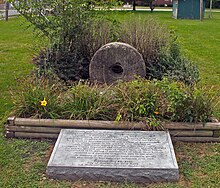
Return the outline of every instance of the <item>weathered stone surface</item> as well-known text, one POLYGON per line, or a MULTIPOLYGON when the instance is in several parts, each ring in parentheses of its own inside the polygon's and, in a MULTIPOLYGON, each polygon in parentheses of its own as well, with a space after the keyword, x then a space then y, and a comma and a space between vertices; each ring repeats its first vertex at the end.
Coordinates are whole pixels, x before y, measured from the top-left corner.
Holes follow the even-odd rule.
POLYGON ((178 181, 179 176, 178 167, 169 133, 162 131, 151 132, 141 131, 126 131, 104 130, 82 130, 78 129, 74 130, 66 129, 62 129, 50 159, 47 168, 47 173, 49 177, 58 179, 77 180, 81 179, 86 180, 92 180, 97 181, 101 180, 106 181, 115 181, 142 182, 140 183, 149 182, 178 181))
POLYGON ((146 69, 144 61, 141 54, 133 47, 127 44, 118 42, 114 42, 105 45, 98 50, 94 55, 90 63, 89 72, 90 78, 91 80, 95 80, 100 83, 106 83, 110 84, 120 79, 120 80, 124 80, 126 81, 134 79, 137 76, 145 77, 146 75, 146 69))

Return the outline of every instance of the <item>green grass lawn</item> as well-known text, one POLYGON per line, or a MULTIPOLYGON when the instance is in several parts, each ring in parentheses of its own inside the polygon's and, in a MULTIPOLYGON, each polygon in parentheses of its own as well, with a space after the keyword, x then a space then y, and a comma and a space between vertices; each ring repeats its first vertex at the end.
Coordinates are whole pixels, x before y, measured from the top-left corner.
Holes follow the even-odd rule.
POLYGON ((24 19, 10 19, 9 22, 0 21, 0 66, 1 70, 0 77, 0 105, 1 103, 0 112, 0 118, 11 109, 12 103, 10 100, 10 96, 9 92, 10 88, 12 88, 17 84, 16 81, 20 77, 29 73, 33 66, 31 62, 32 58, 36 55, 39 50, 39 46, 41 45, 43 40, 38 38, 36 39, 32 34, 31 30, 27 30, 28 24, 24 22, 24 19))
MULTIPOLYGON (((1 120, 0 125, 0 151, 0 187, 5 188, 52 187, 50 188, 59 187, 85 187, 90 188, 94 187, 106 188, 113 187, 117 188, 140 187, 199 187, 220 187, 220 144, 214 143, 210 144, 175 143, 174 145, 180 170, 180 180, 178 183, 143 185, 108 183, 98 182, 99 183, 83 182, 73 182, 49 180, 45 174, 45 170, 53 145, 53 141, 45 140, 39 141, 31 140, 5 139, 3 135, 3 124, 10 111, 12 106, 12 102, 10 98, 10 89, 14 89, 17 83, 16 80, 30 72, 33 66, 31 62, 32 58, 39 50, 39 46, 43 47, 45 44, 44 40, 33 36, 31 30, 25 30, 27 23, 23 24, 23 19, 10 19, 9 22, 0 21, 0 105, 0 116, 1 120)), ((209 86, 213 85, 220 90, 220 55, 219 51, 220 41, 220 13, 213 13, 213 19, 206 18, 203 22, 192 20, 175 20, 171 18, 171 12, 156 12, 152 13, 148 12, 135 12, 134 16, 140 16, 144 19, 150 15, 155 17, 162 23, 175 30, 184 53, 197 64, 201 72, 203 84, 209 86)), ((119 16, 126 18, 125 13, 119 13, 119 16)), ((216 113, 218 118, 220 118, 220 109, 216 113)))

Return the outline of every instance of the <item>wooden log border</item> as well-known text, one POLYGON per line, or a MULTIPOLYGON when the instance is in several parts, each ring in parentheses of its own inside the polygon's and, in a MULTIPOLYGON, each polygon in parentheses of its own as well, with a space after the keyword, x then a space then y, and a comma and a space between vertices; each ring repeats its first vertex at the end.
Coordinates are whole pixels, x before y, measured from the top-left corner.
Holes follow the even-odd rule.
MULTIPOLYGON (((60 130, 65 128, 72 129, 102 129, 131 130, 147 130, 145 123, 129 122, 121 122, 107 121, 85 120, 73 120, 51 119, 31 119, 23 118, 9 117, 5 126, 6 130, 6 134, 5 134, 7 138, 42 138, 55 139, 58 137, 60 130)), ((220 123, 207 123, 204 125, 201 123, 197 124, 185 123, 179 123, 169 122, 164 124, 164 130, 169 131, 173 141, 194 142, 220 142, 220 123)))

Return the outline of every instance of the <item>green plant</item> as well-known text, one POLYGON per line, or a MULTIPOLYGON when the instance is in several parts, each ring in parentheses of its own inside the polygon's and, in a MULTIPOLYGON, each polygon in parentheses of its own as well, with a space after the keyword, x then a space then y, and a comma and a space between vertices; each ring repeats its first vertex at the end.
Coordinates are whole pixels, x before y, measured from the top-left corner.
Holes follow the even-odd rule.
POLYGON ((42 76, 40 77, 34 77, 28 76, 24 78, 19 80, 20 84, 19 82, 17 89, 11 92, 12 96, 12 100, 15 108, 13 113, 20 117, 46 118, 59 118, 61 109, 60 108, 60 103, 59 103, 61 96, 61 92, 65 87, 54 77, 49 80, 49 79, 42 76))
POLYGON ((65 1, 61 0, 31 1, 25 0, 18 3, 14 0, 11 0, 16 9, 33 25, 38 33, 47 37, 49 41, 49 46, 35 59, 35 63, 43 70, 47 69, 52 70, 62 79, 66 81, 71 81, 88 78, 88 65, 93 54, 99 48, 106 42, 110 42, 110 40, 114 40, 117 35, 114 32, 117 21, 114 19, 108 19, 97 11, 95 11, 95 7, 97 4, 104 13, 113 5, 118 4, 117 0, 109 1, 74 0, 65 1), (96 27, 98 23, 100 26, 107 25, 107 32, 102 32, 100 37, 100 27, 96 27), (50 14, 47 14, 49 9, 50 14), (108 39, 105 39, 106 35, 108 39))
POLYGON ((77 80, 89 78, 89 64, 92 57, 97 50, 102 46, 107 43, 115 41, 121 41, 129 44, 135 47, 142 54, 146 64, 147 74, 147 78, 151 78, 162 79, 165 75, 176 80, 182 81, 187 84, 193 84, 199 80, 199 73, 196 67, 185 58, 181 54, 177 44, 171 36, 167 28, 154 19, 149 17, 147 19, 135 18, 130 15, 129 19, 121 21, 112 14, 107 12, 110 5, 115 5, 117 1, 95 1, 91 4, 90 0, 73 0, 65 1, 57 0, 37 1, 29 2, 25 0, 17 4, 14 3, 15 6, 26 19, 30 22, 49 39, 49 45, 34 61, 41 70, 53 70, 59 77, 67 82, 71 82, 77 80), (99 11, 94 10, 95 5, 101 5, 99 11), (51 10, 49 15, 46 13, 48 9, 51 10))
POLYGON ((49 118, 80 119, 89 119, 119 121, 143 121, 152 128, 162 124, 159 121, 165 119, 175 121, 198 122, 209 122, 213 114, 214 105, 217 104, 219 97, 209 89, 196 86, 185 86, 182 82, 172 81, 166 78, 160 81, 156 80, 151 80, 151 81, 139 78, 136 80, 128 82, 118 82, 117 84, 109 86, 105 85, 92 84, 88 82, 77 82, 68 88, 53 76, 46 75, 48 77, 42 76, 32 79, 29 78, 24 81, 17 91, 13 93, 13 100, 15 107, 15 115, 22 117, 49 118))
POLYGON ((176 38, 177 38, 173 30, 168 31, 168 28, 158 22, 155 18, 149 17, 143 20, 143 18, 139 17, 129 17, 128 20, 122 22, 122 27, 120 36, 120 40, 131 45, 137 49, 142 55, 144 59, 146 65, 147 79, 156 79, 160 80, 164 77, 168 77, 174 80, 181 81, 186 84, 191 85, 196 83, 200 80, 200 76, 198 68, 189 60, 182 55, 179 44, 177 43, 176 38))
POLYGON ((142 55, 146 64, 147 65, 152 62, 158 62, 161 49, 168 44, 170 40, 169 37, 170 37, 168 29, 163 25, 158 22, 157 19, 153 18, 149 16, 145 19, 143 19, 140 17, 134 17, 134 14, 130 14, 132 15, 127 16, 127 19, 122 21, 121 26, 121 30, 120 39, 121 41, 129 44, 137 49, 142 55))
POLYGON ((159 60, 157 64, 153 63, 148 64, 147 71, 149 73, 149 77, 151 78, 162 79, 164 76, 169 78, 173 80, 180 81, 188 85, 192 85, 198 83, 200 80, 200 73, 196 65, 194 65, 191 61, 181 54, 180 46, 179 45, 176 41, 176 39, 173 40, 175 41, 171 41, 169 45, 162 48, 159 56, 159 60))
POLYGON ((115 97, 116 99, 115 103, 118 103, 119 108, 118 115, 120 114, 122 120, 134 121, 143 120, 153 115, 157 108, 158 92, 156 87, 154 87, 154 83, 150 81, 144 81, 140 79, 141 80, 136 80, 129 82, 120 82, 113 88, 115 97))
POLYGON ((83 119, 110 120, 114 119, 115 113, 115 109, 114 98, 112 97, 110 87, 106 86, 102 87, 100 87, 96 84, 91 85, 87 82, 85 83, 79 82, 70 87, 70 88, 64 95, 62 100, 63 106, 62 105, 63 111, 63 117, 67 118, 68 119, 83 119))
POLYGON ((164 113, 164 117, 169 119, 173 121, 199 122, 201 122, 205 123, 210 120, 213 115, 213 110, 217 104, 219 99, 219 94, 216 94, 219 92, 213 92, 213 88, 202 87, 202 86, 197 85, 191 86, 187 86, 180 82, 169 81, 168 79, 165 79, 157 83, 164 93, 164 97, 165 97, 167 102, 167 106, 165 109, 164 113))

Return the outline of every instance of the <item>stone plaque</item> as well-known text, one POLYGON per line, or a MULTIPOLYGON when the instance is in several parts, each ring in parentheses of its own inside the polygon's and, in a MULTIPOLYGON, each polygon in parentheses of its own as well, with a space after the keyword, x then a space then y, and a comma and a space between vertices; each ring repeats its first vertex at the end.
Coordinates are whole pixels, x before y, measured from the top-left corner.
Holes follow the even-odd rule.
POLYGON ((129 131, 107 130, 98 130, 62 129, 56 143, 47 167, 47 173, 49 177, 57 179, 78 180, 80 179, 97 181, 101 180, 106 181, 118 181, 139 182, 143 183, 148 182, 178 181, 179 174, 178 167, 169 133, 164 131, 129 131))

